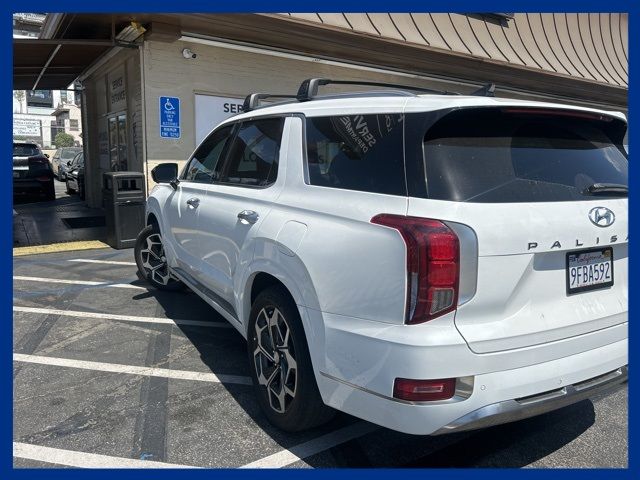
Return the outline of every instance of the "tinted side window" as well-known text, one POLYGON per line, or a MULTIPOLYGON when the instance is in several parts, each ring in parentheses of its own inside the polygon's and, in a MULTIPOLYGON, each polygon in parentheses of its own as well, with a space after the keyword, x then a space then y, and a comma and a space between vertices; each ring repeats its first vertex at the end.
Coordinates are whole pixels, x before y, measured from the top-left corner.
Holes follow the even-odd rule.
POLYGON ((394 195, 406 195, 405 175, 403 157, 403 114, 376 114, 374 115, 356 115, 308 118, 306 126, 307 140, 307 159, 310 184, 314 185, 394 195))
POLYGON ((273 184, 277 177, 279 154, 284 123, 284 118, 267 118, 253 121, 243 122, 240 127, 230 148, 220 181, 222 183, 228 183, 251 186, 267 186, 273 184))
POLYGON ((232 131, 232 126, 226 126, 211 133, 204 141, 196 151, 184 171, 181 178, 182 180, 201 183, 211 183, 215 178, 216 167, 221 158, 226 143, 232 131))

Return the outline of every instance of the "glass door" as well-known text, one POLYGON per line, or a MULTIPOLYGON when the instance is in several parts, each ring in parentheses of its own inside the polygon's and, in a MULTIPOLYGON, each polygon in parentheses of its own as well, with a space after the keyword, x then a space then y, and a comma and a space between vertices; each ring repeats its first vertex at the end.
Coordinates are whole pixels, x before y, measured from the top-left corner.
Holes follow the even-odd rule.
POLYGON ((111 171, 117 171, 118 159, 118 139, 116 118, 117 117, 113 116, 108 118, 109 145, 110 167, 111 171))
POLYGON ((126 171, 128 167, 127 122, 126 113, 120 113, 108 117, 109 145, 110 167, 112 171, 126 171))

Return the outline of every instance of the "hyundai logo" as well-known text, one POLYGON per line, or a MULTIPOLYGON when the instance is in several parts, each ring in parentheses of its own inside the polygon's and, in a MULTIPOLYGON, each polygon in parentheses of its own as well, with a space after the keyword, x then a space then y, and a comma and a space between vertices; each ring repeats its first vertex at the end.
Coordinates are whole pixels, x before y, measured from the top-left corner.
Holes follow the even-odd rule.
POLYGON ((591 222, 595 225, 599 227, 609 227, 614 223, 615 219, 615 214, 609 209, 605 207, 595 207, 590 210, 588 215, 591 222))

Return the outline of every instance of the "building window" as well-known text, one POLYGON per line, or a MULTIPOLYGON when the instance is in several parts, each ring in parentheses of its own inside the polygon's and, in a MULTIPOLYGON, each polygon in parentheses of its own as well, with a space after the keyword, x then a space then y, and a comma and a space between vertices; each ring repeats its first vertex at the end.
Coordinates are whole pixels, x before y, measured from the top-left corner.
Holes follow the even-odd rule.
POLYGON ((70 119, 70 131, 78 131, 79 129, 79 123, 77 119, 70 119))
POLYGON ((27 92, 27 105, 37 107, 53 107, 53 98, 51 90, 31 90, 27 92))

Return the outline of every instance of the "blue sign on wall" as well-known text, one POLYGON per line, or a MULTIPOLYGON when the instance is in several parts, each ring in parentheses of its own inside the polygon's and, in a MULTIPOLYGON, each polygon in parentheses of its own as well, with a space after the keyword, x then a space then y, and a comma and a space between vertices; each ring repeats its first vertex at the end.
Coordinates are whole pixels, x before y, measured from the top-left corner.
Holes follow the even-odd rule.
POLYGON ((161 96, 159 99, 160 127, 160 136, 166 138, 179 139, 181 135, 180 128, 180 100, 176 97, 161 96))

